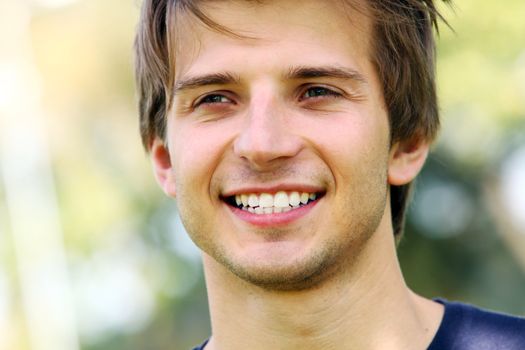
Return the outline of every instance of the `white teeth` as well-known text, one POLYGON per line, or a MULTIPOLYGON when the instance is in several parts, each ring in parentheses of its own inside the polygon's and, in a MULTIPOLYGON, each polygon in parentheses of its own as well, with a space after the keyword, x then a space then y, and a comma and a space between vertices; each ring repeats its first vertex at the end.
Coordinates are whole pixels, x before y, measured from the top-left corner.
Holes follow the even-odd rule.
POLYGON ((300 201, 302 204, 306 204, 308 202, 309 198, 309 194, 305 192, 303 192, 300 197, 300 201))
POLYGON ((274 199, 272 195, 267 193, 264 193, 260 195, 259 200, 259 206, 265 208, 270 208, 274 206, 274 199))
POLYGON ((295 191, 288 193, 284 191, 280 191, 274 194, 268 193, 262 193, 258 194, 252 193, 235 195, 234 198, 236 204, 240 209, 257 214, 267 214, 287 212, 291 210, 299 208, 302 205, 306 205, 309 201, 317 199, 317 195, 314 193, 301 192, 295 191))
POLYGON ((259 204, 259 200, 256 194, 250 194, 248 200, 248 205, 251 207, 257 207, 259 204))
POLYGON ((298 192, 292 192, 289 197, 289 202, 292 207, 294 206, 298 206, 300 203, 300 196, 298 192))
POLYGON ((276 193, 274 197, 274 204, 273 202, 274 207, 277 207, 284 208, 289 206, 289 201, 288 196, 285 191, 280 191, 276 193))

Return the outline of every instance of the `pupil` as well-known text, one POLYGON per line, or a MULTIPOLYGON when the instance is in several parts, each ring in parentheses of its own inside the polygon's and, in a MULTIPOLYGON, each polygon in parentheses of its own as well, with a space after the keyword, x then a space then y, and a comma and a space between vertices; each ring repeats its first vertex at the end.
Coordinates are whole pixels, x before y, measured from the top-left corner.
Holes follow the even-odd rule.
POLYGON ((222 102, 222 96, 220 95, 211 95, 206 97, 204 102, 209 103, 218 103, 222 102))
POLYGON ((312 97, 313 96, 322 96, 327 94, 327 93, 326 89, 319 87, 314 88, 310 89, 310 94, 308 94, 312 97))

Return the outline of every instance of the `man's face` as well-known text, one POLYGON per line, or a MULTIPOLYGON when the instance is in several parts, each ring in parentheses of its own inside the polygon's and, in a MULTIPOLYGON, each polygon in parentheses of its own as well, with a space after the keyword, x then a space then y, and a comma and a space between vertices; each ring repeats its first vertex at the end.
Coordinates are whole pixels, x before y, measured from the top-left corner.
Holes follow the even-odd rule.
POLYGON ((182 220, 193 240, 203 251, 242 279, 270 289, 301 289, 321 281, 356 257, 382 223, 389 221, 387 173, 390 159, 388 120, 377 75, 370 61, 370 22, 364 15, 334 2, 291 1, 260 3, 237 1, 203 3, 203 8, 214 21, 247 38, 229 36, 207 28, 188 15, 183 15, 176 59, 177 68, 174 104, 168 116, 167 139, 170 160, 168 181, 177 200, 182 220))

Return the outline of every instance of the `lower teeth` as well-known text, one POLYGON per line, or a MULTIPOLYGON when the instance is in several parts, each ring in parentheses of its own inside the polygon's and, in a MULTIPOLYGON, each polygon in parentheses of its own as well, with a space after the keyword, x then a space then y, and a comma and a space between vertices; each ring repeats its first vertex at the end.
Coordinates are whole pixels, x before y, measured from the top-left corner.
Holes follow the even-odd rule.
POLYGON ((248 205, 236 205, 236 203, 229 203, 232 205, 243 211, 247 211, 251 213, 260 215, 265 214, 285 213, 309 204, 318 198, 313 197, 309 199, 306 204, 301 203, 297 205, 293 206, 283 207, 252 207, 248 205))
POLYGON ((241 210, 256 214, 265 214, 282 213, 290 211, 294 209, 298 209, 304 205, 296 205, 298 206, 288 207, 264 207, 266 208, 258 207, 240 207, 241 210))

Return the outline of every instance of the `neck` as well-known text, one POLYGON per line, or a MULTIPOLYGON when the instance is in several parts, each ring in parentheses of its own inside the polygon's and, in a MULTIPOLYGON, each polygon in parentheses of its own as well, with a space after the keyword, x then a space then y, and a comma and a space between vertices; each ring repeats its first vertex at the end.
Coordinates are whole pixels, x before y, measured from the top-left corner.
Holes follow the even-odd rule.
POLYGON ((301 291, 268 291, 239 279, 210 257, 204 254, 204 262, 210 307, 213 336, 206 350, 267 349, 357 349, 361 350, 384 349, 424 349, 431 341, 439 325, 443 312, 439 305, 415 295, 405 285, 397 260, 393 235, 386 232, 377 232, 355 260, 345 265, 350 267, 340 272, 336 278, 331 278, 315 288, 301 291))

